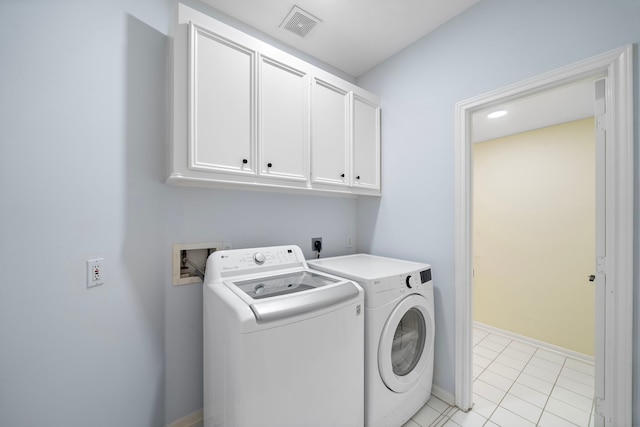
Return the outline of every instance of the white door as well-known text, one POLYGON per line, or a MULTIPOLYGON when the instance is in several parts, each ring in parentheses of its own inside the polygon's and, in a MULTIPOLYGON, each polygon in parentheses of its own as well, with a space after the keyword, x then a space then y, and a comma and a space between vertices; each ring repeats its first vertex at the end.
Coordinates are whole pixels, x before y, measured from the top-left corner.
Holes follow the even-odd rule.
POLYGON ((605 397, 605 389, 604 385, 605 371, 605 314, 606 292, 606 277, 603 265, 606 254, 605 244, 606 240, 605 199, 605 170, 606 136, 604 121, 606 110, 605 98, 606 80, 602 79, 595 82, 595 92, 596 156, 596 249, 594 271, 596 289, 595 308, 595 403, 595 427, 602 427, 606 424, 603 415, 603 410, 600 406, 605 397))
POLYGON ((378 361, 380 374, 386 386, 392 390, 400 393, 405 392, 415 385, 421 378, 433 354, 434 330, 434 321, 432 313, 428 309, 428 300, 420 294, 412 294, 403 299, 392 312, 382 330, 378 352, 378 361))

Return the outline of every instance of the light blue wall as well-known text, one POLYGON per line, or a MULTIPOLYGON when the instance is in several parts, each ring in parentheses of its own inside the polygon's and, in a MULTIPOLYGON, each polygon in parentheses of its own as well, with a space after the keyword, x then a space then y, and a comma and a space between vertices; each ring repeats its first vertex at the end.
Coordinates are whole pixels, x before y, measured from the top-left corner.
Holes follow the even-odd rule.
MULTIPOLYGON (((310 237, 322 235, 326 255, 342 254, 347 233, 356 236, 359 250, 430 262, 435 266, 437 320, 436 385, 453 391, 453 105, 458 101, 640 39, 640 11, 636 1, 484 1, 358 81, 383 97, 383 199, 348 199, 171 187, 163 184, 169 114, 168 31, 176 0, 29 0, 0 0, 0 363, 0 425, 20 427, 49 425, 86 426, 160 426, 201 408, 201 290, 199 286, 171 287, 170 252, 171 243, 216 240, 232 241, 236 247, 293 243, 308 251, 310 237), (85 290, 85 259, 105 257, 106 285, 85 290)), ((213 10, 212 15, 258 35, 213 10)), ((638 390, 638 365, 636 361, 633 386, 638 390)))
MULTIPOLYGON (((358 84, 382 97, 383 194, 382 200, 364 199, 358 200, 358 250, 403 257, 432 263, 436 290, 436 325, 435 384, 452 394, 454 389, 454 164, 454 107, 457 102, 624 45, 640 42, 640 3, 636 1, 524 0, 483 0, 477 5, 358 79, 358 84)), ((634 390, 635 424, 640 424, 639 349, 640 331, 634 331, 634 390)), ((640 306, 637 269, 635 275, 635 307, 640 306)), ((638 59, 635 63, 636 109, 638 96, 638 59)), ((635 229, 639 230, 638 199, 636 199, 635 229)), ((639 150, 636 154, 636 183, 638 178, 639 150)), ((639 239, 636 231, 635 248, 637 255, 639 239)), ((637 309, 633 324, 638 325, 637 309)), ((638 136, 637 112, 635 130, 638 136)))
MULTIPOLYGON (((346 235, 356 236, 356 199, 172 187, 164 184, 169 120, 168 33, 175 0, 56 0, 0 0, 0 426, 23 427, 58 426, 105 426, 158 427, 202 408, 202 318, 201 285, 171 287, 171 245, 176 242, 229 241, 237 247, 298 243, 310 257, 310 237, 322 236, 326 255, 346 253, 346 235), (85 286, 85 260, 104 256, 106 285, 88 290, 85 286)), ((218 18, 234 23, 212 10, 218 18)))

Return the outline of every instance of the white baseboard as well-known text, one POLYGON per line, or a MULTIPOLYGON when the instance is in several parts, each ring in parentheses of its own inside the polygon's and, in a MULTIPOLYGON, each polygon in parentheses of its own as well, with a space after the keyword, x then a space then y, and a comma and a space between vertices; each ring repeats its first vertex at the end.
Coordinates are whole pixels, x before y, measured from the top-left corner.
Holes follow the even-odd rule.
POLYGON ((204 413, 202 409, 201 409, 177 420, 171 423, 166 425, 166 427, 203 427, 204 417, 204 413))
POLYGON ((455 406, 455 400, 454 395, 444 390, 436 385, 432 385, 432 395, 443 401, 451 406, 455 406))
POLYGON ((521 335, 489 325, 480 322, 474 321, 474 327, 485 330, 485 331, 497 334, 532 345, 551 351, 562 354, 564 356, 580 360, 593 365, 595 360, 594 357, 568 349, 521 335))

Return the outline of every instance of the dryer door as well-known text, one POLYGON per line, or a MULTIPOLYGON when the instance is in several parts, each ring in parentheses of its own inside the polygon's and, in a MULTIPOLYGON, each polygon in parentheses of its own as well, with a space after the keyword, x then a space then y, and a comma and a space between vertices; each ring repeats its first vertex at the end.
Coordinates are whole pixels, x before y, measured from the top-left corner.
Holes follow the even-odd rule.
POLYGON ((434 337, 434 321, 432 312, 428 310, 430 304, 424 296, 417 294, 413 294, 408 296, 399 303, 388 318, 381 335, 378 356, 379 371, 386 386, 394 392, 405 392, 415 385, 421 378, 432 356, 434 337))

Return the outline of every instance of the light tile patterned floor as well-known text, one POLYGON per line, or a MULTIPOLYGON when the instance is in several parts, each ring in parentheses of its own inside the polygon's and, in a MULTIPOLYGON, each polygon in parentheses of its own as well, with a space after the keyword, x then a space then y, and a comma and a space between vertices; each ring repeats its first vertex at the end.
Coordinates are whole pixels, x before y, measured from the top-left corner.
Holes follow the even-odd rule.
POLYGON ((592 427, 594 423, 594 369, 592 364, 475 327, 474 332, 474 408, 466 413, 434 397, 410 420, 402 427, 526 427, 530 426, 551 427, 592 427))

